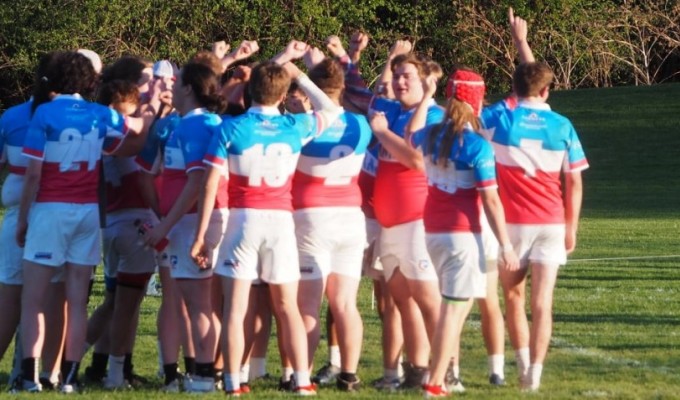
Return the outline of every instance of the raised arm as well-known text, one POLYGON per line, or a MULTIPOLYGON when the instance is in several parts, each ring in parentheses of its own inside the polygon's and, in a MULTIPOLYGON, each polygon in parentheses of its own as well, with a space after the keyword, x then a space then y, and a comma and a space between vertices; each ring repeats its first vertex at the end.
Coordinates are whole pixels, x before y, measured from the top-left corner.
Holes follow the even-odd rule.
POLYGON ((408 122, 405 128, 404 135, 404 139, 408 145, 412 146, 411 140, 411 136, 417 131, 424 128, 426 125, 428 110, 432 99, 436 91, 437 85, 437 75, 428 75, 423 81, 424 96, 422 100, 418 105, 408 122))
POLYGON ((379 141, 382 147, 399 162, 408 168, 423 171, 424 169, 423 155, 409 144, 406 143, 406 140, 391 130, 384 113, 377 111, 373 111, 369 116, 370 125, 375 136, 379 141))
POLYGON ((258 41, 253 41, 243 40, 237 49, 227 54, 230 48, 224 41, 215 42, 213 45, 213 52, 220 60, 224 72, 228 67, 234 63, 248 58, 255 54, 259 49, 258 41))
POLYGON ((528 32, 528 28, 527 21, 518 16, 515 16, 513 8, 511 6, 508 10, 508 17, 510 30, 514 45, 518 52, 520 61, 522 64, 534 62, 535 59, 527 40, 528 32))
POLYGON ((395 98, 391 83, 392 81, 392 73, 391 64, 393 59, 400 55, 409 53, 412 49, 412 44, 408 41, 398 40, 391 48, 386 62, 382 72, 374 88, 374 93, 389 98, 395 98))
POLYGON ((343 105, 348 111, 367 114, 374 95, 369 89, 359 70, 358 65, 360 54, 367 44, 368 40, 368 36, 362 33, 355 33, 351 39, 362 41, 363 45, 356 43, 356 49, 352 50, 353 43, 350 43, 350 51, 354 51, 353 56, 357 58, 355 62, 346 52, 341 42, 340 38, 334 35, 327 38, 326 43, 327 48, 334 58, 338 60, 345 70, 345 87, 342 100, 343 105), (359 35, 363 35, 360 40, 359 35))
POLYGON ((316 129, 320 132, 330 125, 342 112, 342 108, 338 106, 303 73, 300 70, 295 64, 289 61, 301 58, 309 50, 309 46, 305 43, 293 40, 289 43, 284 51, 275 56, 272 60, 278 64, 283 66, 289 74, 297 83, 300 88, 308 96, 317 116, 319 117, 321 122, 316 129))

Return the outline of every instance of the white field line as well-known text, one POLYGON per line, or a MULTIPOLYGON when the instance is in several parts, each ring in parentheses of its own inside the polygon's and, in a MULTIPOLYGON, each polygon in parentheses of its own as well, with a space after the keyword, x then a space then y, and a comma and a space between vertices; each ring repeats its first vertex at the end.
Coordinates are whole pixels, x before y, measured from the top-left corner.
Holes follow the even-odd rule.
POLYGON ((567 264, 582 262, 610 261, 635 260, 667 259, 672 258, 680 258, 680 255, 660 255, 656 256, 644 256, 622 257, 599 258, 573 259, 569 259, 567 264))
POLYGON ((661 374, 668 375, 673 374, 673 371, 667 367, 662 367, 652 366, 644 362, 638 360, 621 357, 613 357, 599 350, 591 348, 584 348, 558 337, 551 337, 551 347, 570 353, 577 355, 600 359, 606 363, 611 365, 633 367, 661 374))

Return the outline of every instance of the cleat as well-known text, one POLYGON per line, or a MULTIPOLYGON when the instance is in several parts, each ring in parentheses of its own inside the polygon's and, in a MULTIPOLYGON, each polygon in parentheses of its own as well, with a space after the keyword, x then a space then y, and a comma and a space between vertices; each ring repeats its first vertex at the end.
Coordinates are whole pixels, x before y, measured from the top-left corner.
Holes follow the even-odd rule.
POLYGON ((61 387, 61 393, 66 394, 74 394, 78 393, 78 385, 75 383, 69 383, 67 384, 63 384, 61 387))
POLYGON ((283 381, 283 378, 281 378, 278 385, 278 389, 279 391, 288 392, 293 392, 294 390, 294 383, 293 379, 289 379, 288 381, 283 381))
POLYGON ((419 367, 415 366, 410 363, 405 362, 403 365, 404 371, 404 380, 399 387, 401 389, 406 389, 421 388, 425 382, 425 378, 429 370, 425 367, 419 367))
POLYGON ((123 390, 132 389, 132 385, 126 380, 124 378, 121 382, 117 382, 107 377, 105 380, 103 385, 104 389, 109 390, 123 390))
POLYGON ((505 385, 505 380, 502 378, 497 374, 491 374, 489 378, 489 383, 492 385, 497 386, 501 386, 505 385))
POLYGON ((446 375, 445 373, 444 383, 448 392, 455 393, 464 393, 465 389, 460 378, 455 376, 453 370, 453 362, 450 362, 447 368, 446 375))
POLYGON ((18 376, 13 382, 9 390, 9 393, 15 394, 23 392, 32 393, 37 393, 42 392, 42 385, 33 381, 25 380, 18 376))
POLYGON ((422 388, 424 392, 424 397, 427 398, 444 397, 448 396, 448 392, 444 387, 440 386, 424 384, 423 383, 422 388))
POLYGON ((334 380, 335 380, 340 373, 341 372, 340 368, 329 363, 320 368, 317 372, 312 378, 312 382, 322 385, 330 384, 334 380))
POLYGON ((251 389, 248 383, 246 382, 242 383, 240 383, 240 388, 241 393, 246 394, 251 392, 251 389))
POLYGON ((315 396, 317 393, 316 389, 317 389, 316 385, 312 384, 307 386, 296 387, 294 391, 297 395, 302 396, 315 396))
POLYGON ((239 389, 231 390, 226 390, 225 393, 228 397, 239 397, 244 394, 244 393, 241 388, 237 388, 239 389))
POLYGON ((161 391, 167 393, 179 393, 180 391, 180 385, 179 380, 175 379, 161 388, 161 391))
POLYGON ((390 392, 394 392, 398 390, 402 383, 402 379, 398 378, 392 378, 382 377, 372 382, 372 386, 377 390, 390 392))
POLYGON ((214 378, 210 377, 193 376, 185 380, 185 391, 191 393, 209 393, 215 391, 215 382, 214 378))
POLYGON ((103 381, 106 377, 106 371, 98 371, 93 368, 90 366, 85 369, 85 371, 84 376, 86 381, 94 383, 102 383, 103 381))
POLYGON ((52 381, 47 377, 40 377, 39 380, 40 384, 42 388, 48 391, 57 391, 59 388, 59 381, 52 381))
POLYGON ((347 381, 338 376, 336 379, 336 386, 339 390, 347 392, 355 392, 359 390, 361 381, 357 378, 353 381, 347 381))

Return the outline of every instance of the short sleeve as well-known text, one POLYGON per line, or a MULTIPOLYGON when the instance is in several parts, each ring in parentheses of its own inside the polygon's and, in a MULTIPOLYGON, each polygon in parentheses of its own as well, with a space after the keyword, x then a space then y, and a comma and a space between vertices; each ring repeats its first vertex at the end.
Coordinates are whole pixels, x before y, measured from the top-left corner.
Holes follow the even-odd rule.
POLYGON ((47 138, 47 125, 44 110, 39 107, 35 112, 32 118, 24 140, 24 144, 22 154, 30 158, 31 158, 43 161, 47 138))
POLYGON ((477 156, 475 157, 473 166, 476 185, 478 190, 497 189, 495 159, 493 149, 491 144, 485 140, 478 140, 478 149, 477 156))
POLYGON ((233 125, 231 121, 227 120, 221 125, 219 130, 213 135, 207 148, 207 150, 203 159, 203 163, 222 170, 225 170, 227 166, 228 156, 229 139, 230 133, 233 128, 233 125))
POLYGON ((582 145, 576 132, 572 124, 568 122, 569 136, 569 141, 567 151, 567 155, 563 169, 564 172, 578 172, 587 169, 589 165, 584 152, 582 145))

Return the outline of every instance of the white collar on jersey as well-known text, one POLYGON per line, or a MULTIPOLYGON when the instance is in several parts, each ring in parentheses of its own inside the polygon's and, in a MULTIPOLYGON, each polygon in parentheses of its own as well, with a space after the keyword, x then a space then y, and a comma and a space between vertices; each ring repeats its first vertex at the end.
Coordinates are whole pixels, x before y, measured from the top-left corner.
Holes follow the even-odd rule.
POLYGON ((75 100, 80 100, 80 101, 84 100, 80 94, 76 93, 74 94, 59 94, 55 96, 52 100, 66 99, 75 100))
POLYGON ((254 113, 268 115, 280 115, 280 111, 277 107, 260 105, 258 106, 251 106, 248 110, 249 113, 254 113))
POLYGON ((524 100, 520 100, 518 104, 518 107, 522 107, 531 109, 536 110, 551 110, 549 104, 542 102, 535 102, 524 100))
POLYGON ((183 115, 182 118, 187 118, 204 114, 208 112, 207 109, 203 108, 196 108, 183 115))

